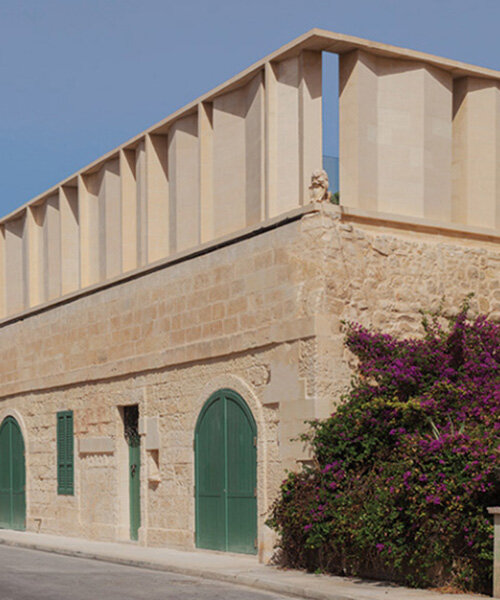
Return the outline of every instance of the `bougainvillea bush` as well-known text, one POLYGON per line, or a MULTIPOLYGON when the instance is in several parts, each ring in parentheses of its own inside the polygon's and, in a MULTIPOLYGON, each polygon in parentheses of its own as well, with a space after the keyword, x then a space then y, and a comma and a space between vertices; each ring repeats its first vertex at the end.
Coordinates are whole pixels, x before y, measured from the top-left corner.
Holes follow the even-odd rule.
POLYGON ((268 522, 280 535, 280 552, 283 562, 289 566, 339 574, 390 579, 413 586, 452 586, 459 589, 486 592, 491 590, 493 541, 493 526, 485 507, 500 504, 500 326, 482 317, 468 320, 465 306, 458 316, 444 324, 441 317, 423 319, 423 338, 399 340, 389 335, 372 332, 357 324, 348 325, 346 344, 359 360, 357 373, 348 395, 331 418, 312 423, 311 431, 303 437, 313 446, 314 465, 289 475, 282 485, 268 522))

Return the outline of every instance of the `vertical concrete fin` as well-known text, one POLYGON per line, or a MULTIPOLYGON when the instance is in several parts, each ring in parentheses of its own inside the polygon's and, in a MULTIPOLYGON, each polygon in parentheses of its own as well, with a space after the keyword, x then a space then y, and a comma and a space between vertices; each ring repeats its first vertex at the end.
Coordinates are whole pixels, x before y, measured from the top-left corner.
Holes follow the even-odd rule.
POLYGON ((199 162, 200 158, 198 134, 198 114, 196 113, 177 120, 169 131, 168 142, 169 185, 170 207, 170 225, 169 229, 170 249, 171 253, 195 247, 200 243, 200 169, 199 162))
POLYGON ((198 103, 198 133, 199 155, 199 176, 200 210, 200 240, 202 243, 213 239, 214 235, 213 172, 213 104, 208 102, 198 103))
POLYGON ((339 60, 339 167, 340 201, 342 205, 371 210, 376 210, 378 195, 378 129, 377 125, 378 81, 376 70, 376 58, 356 50, 340 55, 339 60))
POLYGON ((40 206, 29 206, 27 210, 28 248, 29 276, 29 306, 34 306, 40 303, 45 299, 43 294, 41 277, 43 272, 42 235, 40 219, 40 206))
POLYGON ((59 204, 61 227, 61 294, 67 294, 80 288, 80 233, 78 199, 78 188, 74 185, 67 185, 59 187, 59 204))
POLYGON ((125 272, 137 267, 137 195, 136 172, 136 162, 135 149, 124 149, 120 151, 120 181, 121 203, 121 226, 122 246, 121 250, 122 260, 122 271, 125 272))
POLYGON ((299 113, 298 117, 299 129, 299 149, 300 161, 299 198, 300 204, 307 204, 309 200, 309 188, 312 172, 317 169, 322 168, 322 53, 314 51, 303 51, 299 58, 300 72, 299 95, 299 113))
POLYGON ((23 237, 26 219, 26 211, 21 215, 4 223, 5 237, 5 281, 9 283, 6 286, 6 313, 10 314, 21 311, 26 307, 25 298, 27 290, 25 273, 26 267, 25 256, 25 249, 23 241, 23 237))
POLYGON ((468 142, 468 109, 467 94, 469 82, 469 78, 464 77, 454 80, 453 95, 452 148, 452 221, 463 224, 467 222, 468 172, 467 166, 468 162, 469 147, 468 142))
POLYGON ((301 181, 299 128, 298 124, 299 112, 300 58, 294 57, 279 62, 276 66, 277 117, 276 146, 276 194, 274 207, 270 215, 272 217, 297 207, 301 204, 301 181))
POLYGON ((265 174, 265 217, 269 218, 277 213, 277 149, 278 145, 277 134, 278 104, 277 81, 277 66, 271 62, 266 62, 264 76, 265 98, 265 163, 266 167, 265 174))
POLYGON ((453 198, 452 219, 456 222, 474 226, 491 228, 500 226, 500 183, 499 179, 500 163, 500 85, 494 81, 473 77, 464 77, 454 82, 453 118, 453 198))
POLYGON ((144 137, 139 142, 135 152, 136 166, 136 188, 137 216, 136 220, 137 226, 136 234, 137 244, 137 266, 144 266, 147 262, 147 187, 146 164, 146 143, 144 137))
POLYGON ((245 88, 238 88, 215 98, 213 102, 213 167, 214 229, 214 237, 218 237, 245 227, 246 221, 246 141, 245 137, 246 97, 245 88))
POLYGON ((119 275, 122 271, 122 240, 121 227, 122 223, 121 210, 120 162, 118 157, 106 162, 102 168, 101 178, 99 192, 99 201, 102 225, 101 228, 104 238, 101 244, 101 250, 104 254, 99 258, 105 262, 103 279, 108 279, 119 275))
POLYGON ((264 218, 265 188, 265 106, 263 73, 261 70, 245 87, 246 104, 245 127, 245 210, 245 222, 247 226, 253 225, 259 222, 264 218))
POLYGON ((422 117, 424 124, 424 135, 422 152, 423 156, 423 201, 422 216, 431 220, 447 222, 451 222, 452 210, 452 129, 453 92, 453 80, 449 73, 430 66, 424 66, 422 73, 424 89, 424 103, 422 109, 422 117))
POLYGON ((168 141, 166 135, 152 134, 147 134, 145 140, 147 216, 147 262, 153 262, 169 255, 169 202, 168 169, 168 141))
POLYGON ((45 293, 45 300, 50 300, 61 295, 61 229, 58 194, 46 198, 44 209, 45 208, 43 223, 43 274, 45 293))
POLYGON ((99 268, 101 237, 99 229, 101 225, 100 221, 98 197, 98 186, 100 173, 92 173, 85 175, 80 175, 78 179, 78 201, 80 232, 80 262, 81 280, 82 288, 100 281, 101 269, 99 268))

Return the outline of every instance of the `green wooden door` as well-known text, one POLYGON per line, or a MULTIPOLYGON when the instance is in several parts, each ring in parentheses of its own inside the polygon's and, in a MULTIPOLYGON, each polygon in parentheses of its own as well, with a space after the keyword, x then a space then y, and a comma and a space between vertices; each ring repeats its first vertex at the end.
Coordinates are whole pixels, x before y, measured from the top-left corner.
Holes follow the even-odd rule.
POLYGON ((196 543, 198 547, 210 549, 255 554, 256 550, 257 522, 256 483, 256 426, 250 410, 240 396, 229 390, 220 390, 209 399, 200 413, 195 434, 196 510, 196 543))
POLYGON ((129 501, 130 535, 131 539, 137 541, 139 530, 141 524, 140 491, 140 438, 138 430, 139 410, 137 405, 125 406, 123 410, 125 434, 129 450, 128 462, 129 474, 129 501))
POLYGON ((129 461, 130 477, 129 481, 130 505, 130 536, 132 540, 138 540, 138 533, 140 525, 140 444, 138 443, 134 445, 129 442, 129 461))
POLYGON ((0 426, 0 528, 6 528, 20 530, 25 530, 26 510, 25 487, 25 452, 23 436, 16 420, 12 417, 7 417, 0 426))
POLYGON ((242 405, 239 397, 229 394, 225 394, 226 407, 227 473, 227 549, 234 552, 249 553, 256 553, 257 519, 256 492, 256 431, 253 419, 248 408, 242 405))

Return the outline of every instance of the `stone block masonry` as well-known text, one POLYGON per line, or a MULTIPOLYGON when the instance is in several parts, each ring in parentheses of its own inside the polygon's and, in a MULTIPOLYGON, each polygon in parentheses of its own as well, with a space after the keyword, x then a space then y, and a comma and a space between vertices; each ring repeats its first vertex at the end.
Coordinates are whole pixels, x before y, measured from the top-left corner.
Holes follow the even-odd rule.
POLYGON ((465 229, 459 238, 454 230, 420 225, 380 219, 362 212, 346 214, 336 207, 313 206, 267 230, 209 249, 203 254, 74 299, 62 305, 4 325, 0 330, 0 420, 5 411, 16 411, 24 424, 27 449, 27 527, 33 530, 107 540, 128 539, 127 461, 120 407, 137 403, 142 421, 141 518, 140 543, 192 549, 194 542, 194 463, 193 438, 196 419, 206 399, 219 388, 232 388, 245 399, 257 422, 259 549, 262 560, 271 556, 273 540, 263 523, 285 470, 309 456, 299 442, 290 441, 305 429, 304 420, 327 416, 349 384, 351 359, 344 349, 341 320, 355 320, 396 334, 409 335, 419 332, 420 309, 436 307, 445 297, 445 307, 456 308, 467 293, 474 292, 473 309, 500 317, 500 255, 496 238, 465 229), (75 496, 57 496, 55 412, 73 409, 75 428, 75 496))

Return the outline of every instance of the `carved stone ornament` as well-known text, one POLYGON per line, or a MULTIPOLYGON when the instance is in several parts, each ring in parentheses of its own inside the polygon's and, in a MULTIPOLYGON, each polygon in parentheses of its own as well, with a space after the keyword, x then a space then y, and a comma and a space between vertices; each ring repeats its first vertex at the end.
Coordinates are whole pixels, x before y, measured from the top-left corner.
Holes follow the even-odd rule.
POLYGON ((331 201, 332 193, 328 189, 329 185, 329 181, 328 176, 325 170, 321 169, 316 169, 312 174, 310 187, 309 185, 311 203, 312 202, 327 202, 331 201))

